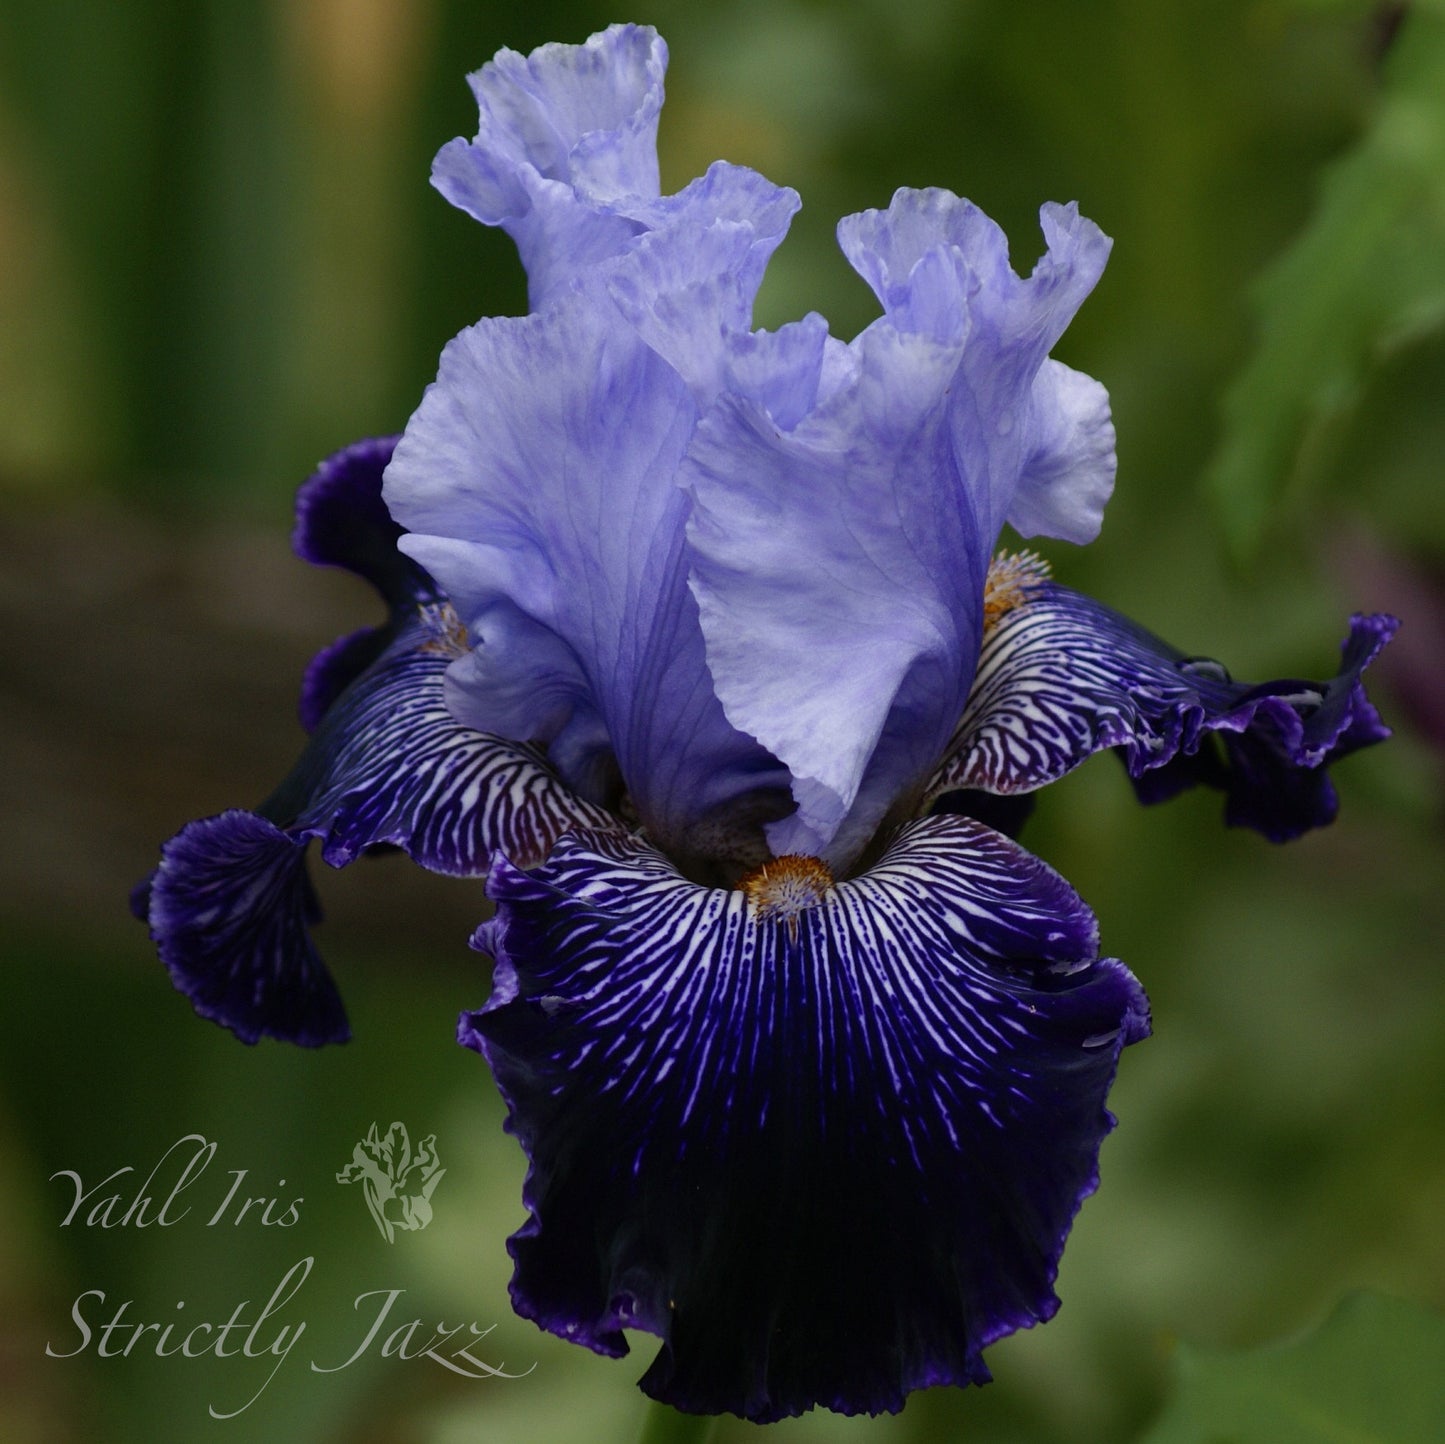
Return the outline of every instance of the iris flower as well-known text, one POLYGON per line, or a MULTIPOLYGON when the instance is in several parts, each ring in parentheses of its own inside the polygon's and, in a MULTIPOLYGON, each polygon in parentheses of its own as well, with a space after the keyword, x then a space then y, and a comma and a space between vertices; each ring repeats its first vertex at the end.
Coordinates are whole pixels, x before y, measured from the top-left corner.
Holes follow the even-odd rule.
POLYGON ((915 1387, 987 1381, 986 1345, 1054 1314, 1059 1257, 1113 1121, 1104 1104, 1123 1048, 1149 1033, 1145 992, 1122 962, 1100 954, 1095 918, 1068 884, 1011 838, 1028 794, 1110 747, 1148 802, 1200 781, 1225 789, 1228 819, 1285 840, 1334 816, 1326 763, 1387 735, 1359 680, 1395 623, 1356 616, 1333 681, 1242 684, 1054 580, 1032 553, 995 555, 1002 528, 1081 544, 1096 536, 1116 468, 1106 391, 1049 354, 1103 269, 1111 242, 1071 204, 1042 208, 1044 255, 1025 278, 1013 272, 1002 232, 973 205, 943 190, 910 190, 839 225, 841 249, 877 295, 883 315, 846 344, 815 314, 771 332, 751 330, 752 299, 798 200, 752 171, 720 162, 675 195, 661 195, 654 146, 667 50, 651 30, 618 25, 580 45, 502 54, 472 77, 481 128, 441 149, 432 179, 448 200, 515 239, 531 284, 527 316, 484 319, 455 338, 403 435, 339 452, 301 488, 296 551, 374 582, 390 619, 324 649, 305 676, 300 711, 312 737, 294 771, 262 806, 190 823, 135 899, 175 982, 197 1009, 251 1043, 264 1034, 314 1046, 348 1035, 340 997, 309 936, 319 913, 304 864, 310 839, 334 867, 388 844, 437 872, 483 879, 494 910, 472 941, 495 960, 491 998, 460 1020, 459 1039, 489 1062, 528 1160, 525 1223, 511 1239, 514 1307, 546 1330, 614 1356, 632 1328, 662 1340, 641 1387, 677 1408, 771 1420, 821 1405, 846 1413, 897 1410, 915 1387))

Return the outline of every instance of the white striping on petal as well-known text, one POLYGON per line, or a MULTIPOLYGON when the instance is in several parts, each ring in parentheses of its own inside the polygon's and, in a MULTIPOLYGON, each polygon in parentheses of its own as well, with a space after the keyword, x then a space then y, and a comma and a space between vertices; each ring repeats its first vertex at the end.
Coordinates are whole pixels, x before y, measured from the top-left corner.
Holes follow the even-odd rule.
POLYGON ((457 876, 481 876, 498 850, 522 867, 541 863, 558 836, 571 828, 617 826, 609 813, 579 798, 559 780, 538 750, 460 725, 446 706, 442 679, 451 658, 434 646, 431 625, 425 620, 396 643, 391 654, 335 705, 313 742, 321 775, 312 781, 315 789, 292 821, 279 815, 290 783, 262 810, 291 830, 323 838, 323 857, 335 867, 347 864, 366 848, 383 842, 399 845, 430 870, 457 876))

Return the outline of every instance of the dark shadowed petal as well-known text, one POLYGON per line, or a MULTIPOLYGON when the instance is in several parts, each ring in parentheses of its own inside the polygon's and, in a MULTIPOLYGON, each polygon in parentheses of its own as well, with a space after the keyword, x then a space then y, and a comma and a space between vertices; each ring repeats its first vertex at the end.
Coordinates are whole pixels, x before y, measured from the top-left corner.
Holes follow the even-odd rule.
POLYGON ((1328 681, 1277 680, 1261 684, 1235 682, 1219 662, 1187 655, 1086 596, 1056 585, 1025 565, 1015 580, 1013 594, 987 631, 974 687, 947 760, 929 788, 933 798, 957 788, 1008 794, 1041 788, 1104 747, 1118 748, 1142 800, 1156 802, 1200 781, 1227 791, 1227 821, 1252 827, 1274 840, 1285 840, 1333 819, 1338 804, 1324 766, 1389 734, 1362 688, 1361 673, 1399 625, 1388 616, 1355 616, 1344 646, 1340 673, 1328 681))
POLYGON ((161 864, 144 891, 144 904, 160 957, 200 1015, 223 1024, 248 1044, 269 1033, 309 1047, 344 1040, 350 1035, 343 1004, 310 936, 309 926, 320 919, 320 910, 305 867, 305 840, 293 838, 257 814, 236 810, 191 823, 163 847, 161 864))
POLYGON ((381 480, 398 438, 394 436, 360 441, 328 457, 298 491, 292 545, 296 555, 314 565, 344 568, 374 585, 390 612, 386 625, 356 631, 327 646, 313 659, 303 679, 298 709, 303 726, 311 732, 347 685, 374 663, 420 602, 435 602, 441 598, 432 580, 395 546, 403 531, 392 520, 381 497, 381 480))
POLYGON ((1056 1311, 1054 1280, 1066 1233, 1082 1199, 1096 1187, 1098 1146, 1114 1121, 1103 1106, 1122 1046, 1147 1034, 1147 1006, 1141 988, 1118 961, 1098 958, 1094 918, 1057 874, 973 820, 938 816, 909 826, 870 874, 834 886, 812 859, 769 864, 800 869, 791 907, 692 884, 635 838, 575 833, 532 875, 499 860, 488 884, 499 910, 476 940, 497 958, 493 999, 461 1020, 459 1037, 490 1061, 531 1164, 524 1195, 532 1217, 512 1240, 514 1306, 548 1330, 610 1355, 626 1353, 623 1328, 645 1328, 663 1341, 642 1385, 652 1396, 692 1412, 731 1411, 763 1422, 821 1405, 846 1413, 898 1410, 913 1387, 986 1381, 983 1347, 1056 1311))
POLYGON ((342 640, 311 665, 304 694, 314 708, 330 700, 293 771, 255 812, 235 810, 190 824, 164 847, 160 866, 136 892, 132 907, 148 925, 173 978, 202 1014, 223 1023, 249 1043, 264 1034, 312 1045, 346 1038, 345 1012, 308 933, 320 914, 304 868, 306 843, 319 837, 326 862, 342 867, 373 846, 395 844, 429 870, 456 876, 482 876, 499 850, 523 865, 537 863, 568 826, 607 827, 613 820, 563 787, 537 750, 469 729, 455 721, 444 702, 443 675, 465 647, 448 604, 418 600, 436 589, 415 564, 394 551, 397 530, 380 502, 381 471, 390 450, 354 448, 333 458, 301 489, 298 506, 297 551, 311 561, 348 566, 376 583, 393 614, 387 626, 342 640))
POLYGON ((395 547, 403 529, 393 521, 381 497, 382 476, 394 450, 398 436, 362 440, 327 457, 297 491, 292 546, 297 556, 313 565, 340 567, 369 581, 392 610, 418 600, 436 600, 436 587, 421 569, 395 547))

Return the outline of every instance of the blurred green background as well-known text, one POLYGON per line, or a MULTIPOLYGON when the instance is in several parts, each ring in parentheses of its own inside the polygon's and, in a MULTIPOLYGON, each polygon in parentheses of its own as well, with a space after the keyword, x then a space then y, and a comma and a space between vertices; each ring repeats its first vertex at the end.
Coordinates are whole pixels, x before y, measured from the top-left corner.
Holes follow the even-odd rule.
MULTIPOLYGON (((1108 272, 1058 352, 1112 390, 1120 483, 1097 545, 1048 548, 1059 575, 1243 677, 1330 673, 1350 610, 1398 609, 1407 626, 1371 681, 1397 739, 1340 767, 1341 824, 1284 849, 1220 827, 1217 795, 1140 810, 1113 758, 1099 758, 1047 793, 1024 840, 1076 884, 1154 999, 1155 1037, 1123 1058, 1099 1195, 1084 1207, 1063 1262, 1057 1319, 991 1349, 992 1387, 917 1394, 897 1419, 810 1418, 775 1426, 779 1440, 1125 1441, 1146 1435, 1166 1396, 1176 1343, 1246 1347, 1309 1327, 1356 1287, 1445 1306, 1445 849, 1441 835, 1445 679, 1445 21, 1439 11, 1313 0, 912 0, 663 1, 626 17, 587 4, 372 0, 6 0, 0 7, 0 596, 0 810, 7 834, 0 878, 0 1435, 8 1441, 197 1439, 532 1444, 634 1437, 650 1340, 619 1364, 548 1339, 509 1312, 504 1237, 521 1222, 521 1160, 481 1061, 452 1044, 455 1014, 487 996, 487 964, 463 946, 484 905, 479 891, 383 858, 319 880, 329 917, 320 939, 350 1005, 356 1041, 320 1054, 244 1046, 190 1014, 126 910, 126 891, 182 822, 263 797, 295 753, 294 686, 312 650, 373 615, 363 587, 289 558, 290 493, 321 455, 357 437, 401 428, 450 336, 480 315, 524 308, 523 279, 508 242, 449 208, 426 184, 432 153, 476 122, 463 77, 503 46, 578 39, 618 17, 656 23, 673 48, 661 142, 665 190, 724 155, 799 189, 805 204, 759 301, 764 325, 818 309, 846 336, 871 320, 873 300, 834 249, 834 221, 907 185, 945 185, 976 200, 1008 229, 1020 270, 1038 254, 1037 205, 1073 198, 1117 240, 1108 272), (279 1321, 308 1329, 249 1409, 217 1423, 262 1388, 275 1358, 157 1358, 148 1337, 128 1359, 77 1352, 76 1297, 92 1322, 224 1321, 244 1299, 252 1317, 301 1258, 315 1267, 279 1321), (432 1227, 384 1242, 355 1191, 333 1183, 370 1123, 435 1134, 444 1166, 432 1227), (128 1201, 165 1150, 192 1133, 218 1145, 176 1225, 61 1226, 75 1192, 62 1169, 128 1201), (341 1363, 393 1288, 392 1320, 496 1325, 475 1351, 518 1377, 473 1381, 371 1349, 351 1367, 316 1374, 307 1362, 341 1363), (240 1196, 303 1200, 292 1228, 205 1221, 241 1170, 240 1196)), ((729 1420, 720 1440, 757 1437, 729 1420)))

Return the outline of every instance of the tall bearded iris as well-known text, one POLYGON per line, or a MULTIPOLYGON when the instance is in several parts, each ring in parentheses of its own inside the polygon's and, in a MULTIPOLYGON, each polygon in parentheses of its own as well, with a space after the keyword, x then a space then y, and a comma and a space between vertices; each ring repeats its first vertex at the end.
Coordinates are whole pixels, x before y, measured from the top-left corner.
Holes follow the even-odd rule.
POLYGON ((515 1307, 547 1330, 615 1355, 632 1327, 662 1339, 642 1387, 679 1408, 770 1420, 821 1404, 843 1412, 896 1410, 913 1387, 986 1381, 983 1347, 1056 1311, 1053 1283, 1070 1221, 1095 1184, 1119 1052, 1149 1031, 1145 994, 1122 963, 1099 955, 1096 921, 1068 884, 997 829, 1020 798, 1104 748, 1116 748, 1146 801, 1202 780, 1227 790, 1229 818, 1282 840, 1331 819, 1336 803, 1323 764, 1386 734, 1358 679, 1395 624, 1356 617, 1334 681, 1243 684, 1058 584, 1032 554, 994 558, 1001 529, 1085 543, 1097 533, 1116 467, 1105 391, 1049 354, 1101 272, 1111 243, 1071 205, 1043 207, 1044 256, 1025 278, 1012 271, 1000 229, 952 193, 908 190, 839 226, 842 249, 879 298, 882 317, 845 344, 814 314, 769 334, 749 327, 754 293, 798 201, 753 172, 720 163, 674 196, 660 195, 654 144, 666 50, 652 31, 619 25, 581 45, 502 55, 471 78, 482 116, 477 138, 444 146, 433 179, 450 201, 514 237, 530 276, 530 314, 484 320, 455 338, 400 440, 362 443, 328 460, 300 493, 299 554, 368 576, 390 606, 387 624, 334 643, 307 672, 301 708, 313 738, 293 773, 263 805, 190 824, 137 897, 172 976, 200 1010, 251 1042, 264 1033, 312 1045, 345 1037, 344 1011, 308 934, 317 913, 303 858, 312 837, 333 866, 388 843, 441 873, 484 878, 495 911, 472 941, 496 960, 492 998, 460 1021, 460 1039, 490 1063, 528 1157, 527 1221, 512 1238, 515 1307))

